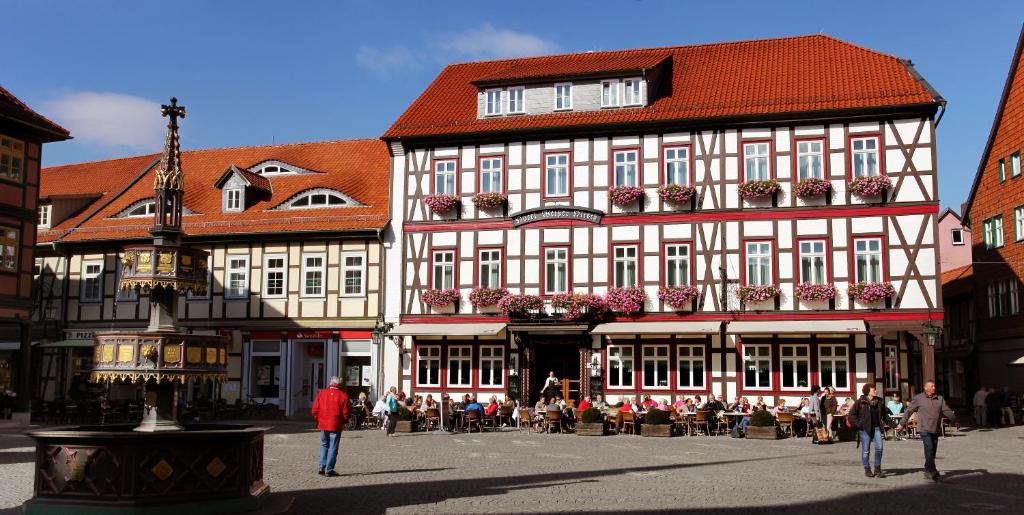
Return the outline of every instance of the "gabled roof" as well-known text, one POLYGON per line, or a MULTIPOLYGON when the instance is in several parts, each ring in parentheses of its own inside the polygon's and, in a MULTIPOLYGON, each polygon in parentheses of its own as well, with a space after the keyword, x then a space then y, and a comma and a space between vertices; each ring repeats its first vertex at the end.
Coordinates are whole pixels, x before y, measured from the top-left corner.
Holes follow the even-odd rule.
POLYGON ((67 140, 71 138, 70 132, 56 123, 43 116, 32 109, 6 89, 0 86, 0 117, 4 117, 25 125, 34 132, 41 134, 46 142, 67 140))
MULTIPOLYGON (((388 210, 390 162, 386 146, 381 140, 352 140, 265 146, 182 151, 181 166, 185 174, 184 206, 195 213, 183 218, 183 228, 187 236, 312 232, 334 232, 383 229, 388 220, 388 210), (266 180, 273 193, 254 200, 242 213, 221 212, 221 192, 212 178, 219 177, 233 165, 249 179, 266 180), (280 202, 303 191, 317 188, 328 188, 343 192, 358 201, 361 205, 296 211, 272 210, 280 202), (264 178, 243 169, 272 158, 324 173, 287 175, 264 178)), ((153 197, 153 185, 158 154, 139 157, 45 168, 41 172, 42 189, 52 195, 86 188, 79 183, 95 182, 93 189, 109 192, 73 221, 67 221, 49 230, 40 229, 37 242, 44 242, 58 239, 64 242, 139 239, 150 237, 148 230, 152 223, 150 218, 113 218, 136 201, 153 197)))
POLYGON ((935 109, 945 101, 913 70, 910 62, 820 34, 772 39, 673 47, 584 53, 448 65, 385 133, 384 140, 461 136, 511 132, 520 133, 552 128, 653 125, 708 120, 756 119, 768 116, 792 116, 891 108, 935 109), (641 108, 611 109, 477 119, 477 83, 534 79, 655 65, 668 60, 650 104, 641 108))
POLYGON ((950 208, 947 207, 940 215, 937 220, 941 222, 946 216, 952 216, 958 221, 962 221, 961 216, 950 208))
POLYGON ((256 173, 240 169, 232 164, 215 183, 213 186, 219 189, 223 187, 224 183, 233 175, 238 175, 246 184, 246 186, 258 189, 267 193, 272 193, 272 187, 269 179, 256 173))

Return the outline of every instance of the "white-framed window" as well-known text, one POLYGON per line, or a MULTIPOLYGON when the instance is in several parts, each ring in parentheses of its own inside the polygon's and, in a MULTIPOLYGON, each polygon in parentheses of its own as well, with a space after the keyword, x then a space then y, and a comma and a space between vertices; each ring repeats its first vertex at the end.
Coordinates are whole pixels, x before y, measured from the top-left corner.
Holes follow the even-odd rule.
POLYGON ((608 382, 609 388, 629 388, 633 387, 634 377, 634 366, 633 347, 630 345, 608 345, 608 382))
POLYGON ((51 223, 52 208, 52 204, 40 204, 37 209, 38 217, 38 227, 43 228, 49 228, 51 223))
POLYGON ((153 216, 155 212, 155 199, 144 199, 131 205, 120 213, 117 217, 121 218, 140 217, 153 216))
POLYGON ((665 285, 668 287, 676 287, 685 286, 690 284, 690 244, 666 244, 665 249, 665 285))
POLYGON ((242 190, 233 188, 225 191, 226 198, 225 201, 225 210, 231 212, 242 211, 241 201, 242 195, 242 190))
POLYGON ((1016 151, 1010 155, 1010 167, 1011 177, 1016 177, 1021 175, 1021 155, 1020 151, 1016 151))
POLYGON ((638 78, 623 79, 622 87, 624 99, 623 100, 623 105, 630 106, 642 105, 642 79, 638 78))
POLYGON ((9 272, 14 272, 18 271, 18 258, 20 251, 20 229, 6 226, 0 226, 0 271, 9 272))
POLYGON ((743 344, 744 387, 748 389, 771 389, 771 345, 765 344, 743 344))
POLYGON ((1019 311, 1018 281, 1015 279, 1009 279, 989 283, 987 287, 989 314, 990 318, 1016 315, 1019 311))
POLYGON ((883 374, 885 391, 899 390, 899 355, 898 348, 893 345, 885 345, 884 348, 883 374))
POLYGON ((860 282, 880 282, 884 280, 882 265, 882 244, 880 238, 865 238, 854 240, 855 254, 855 281, 860 282))
POLYGON ((507 112, 510 114, 518 114, 525 113, 525 87, 512 87, 507 89, 508 107, 507 112))
POLYGON ((638 247, 633 245, 613 246, 613 283, 615 288, 625 288, 638 286, 638 247))
POLYGON ((852 138, 851 143, 853 178, 879 175, 879 137, 872 137, 852 138))
POLYGON ((504 348, 501 346, 480 346, 480 362, 479 366, 481 387, 504 386, 504 348))
POLYGON ((440 386, 440 363, 441 347, 436 345, 417 346, 417 369, 416 382, 418 386, 440 386))
POLYGON ((366 295, 366 254, 363 252, 343 252, 340 257, 341 261, 341 270, 342 286, 341 296, 346 297, 361 297, 366 295))
POLYGON ((503 192, 503 159, 500 157, 487 157, 480 160, 480 193, 503 192))
POLYGON ((25 146, 24 142, 4 135, 0 135, 0 179, 21 183, 22 182, 24 171, 24 164, 25 146))
POLYGON ((802 140, 797 142, 798 166, 798 174, 799 180, 813 178, 824 179, 823 160, 823 140, 802 140))
POLYGON ((563 110, 572 110, 572 83, 556 83, 554 87, 554 110, 558 111, 563 110))
POLYGON ((1003 223, 1001 215, 996 215, 983 222, 983 237, 986 249, 1002 247, 1004 244, 1003 223))
POLYGON ((478 287, 483 288, 500 288, 502 284, 502 253, 500 249, 483 249, 479 251, 478 270, 478 287))
POLYGON ((765 180, 770 179, 769 146, 769 142, 756 142, 743 144, 744 164, 744 173, 745 181, 765 180))
POLYGON ((665 184, 689 185, 690 177, 689 147, 682 146, 680 147, 666 147, 664 150, 665 184))
POLYGON ((226 273, 227 279, 223 296, 227 299, 237 299, 249 297, 249 256, 245 255, 228 255, 226 258, 226 273))
POLYGON ((302 254, 301 278, 302 276, 302 297, 323 297, 325 293, 326 261, 326 255, 323 253, 302 254))
POLYGON ((457 164, 455 160, 440 160, 435 162, 434 167, 434 194, 444 194, 453 195, 457 194, 456 187, 457 164))
POLYGON ((282 298, 286 296, 287 292, 287 254, 268 254, 264 256, 263 275, 263 289, 262 296, 265 298, 282 298))
POLYGON ((677 346, 677 376, 678 386, 680 389, 695 390, 702 390, 706 387, 705 366, 705 349, 703 345, 694 345, 686 344, 677 346))
POLYGON ((501 101, 502 93, 501 89, 489 89, 485 91, 485 115, 492 116, 501 114, 502 110, 502 103, 501 101))
POLYGON ((614 169, 614 187, 629 186, 638 186, 638 151, 634 150, 626 150, 624 151, 616 151, 613 153, 614 169))
POLYGON ((826 242, 823 240, 805 240, 799 242, 800 268, 800 281, 805 283, 822 284, 826 283, 828 279, 826 251, 826 242))
POLYGON ((116 264, 115 277, 117 282, 115 283, 116 295, 116 300, 120 302, 138 302, 138 290, 134 288, 121 288, 119 282, 122 275, 123 267, 122 256, 117 256, 116 264))
POLYGON ((746 283, 749 285, 757 285, 764 286, 773 284, 772 251, 772 244, 769 242, 760 241, 758 242, 748 242, 745 244, 746 256, 746 283))
MULTIPOLYGON (((963 229, 955 228, 951 230, 952 244, 956 246, 964 245, 965 243, 963 232, 963 229)), ((1020 239, 1024 233, 1018 230, 1018 239, 1020 239)), ((1022 217, 1021 219, 1024 223, 1024 212, 1022 212, 1022 217)))
POLYGON ((799 344, 795 345, 780 345, 781 371, 781 389, 796 389, 805 390, 809 387, 810 381, 810 363, 809 346, 804 344, 799 344))
POLYGON ((103 289, 103 260, 89 260, 82 263, 82 284, 80 298, 81 302, 97 302, 102 301, 103 289))
POLYGON ((818 350, 819 354, 819 362, 820 382, 821 386, 830 386, 840 390, 845 390, 849 389, 849 365, 848 346, 845 344, 824 344, 819 346, 818 350))
POLYGON ((547 154, 545 157, 545 195, 548 197, 563 197, 569 195, 569 154, 564 153, 560 154, 547 154))
MULTIPOLYGON (((1019 206, 1014 209, 1014 216, 1015 238, 1018 241, 1024 239, 1024 206, 1019 206)), ((961 246, 963 243, 962 231, 961 230, 960 243, 961 246)), ((957 245, 955 234, 954 236, 954 244, 957 245)), ((957 232, 957 229, 953 230, 957 232)))
POLYGON ((314 209, 321 208, 340 207, 357 203, 346 197, 339 192, 325 189, 317 189, 295 197, 294 199, 281 206, 281 209, 314 209))
POLYGON ((602 92, 601 97, 601 107, 618 107, 620 104, 620 80, 606 80, 601 82, 601 88, 602 92))
POLYGON ((471 372, 472 364, 472 348, 469 346, 448 346, 448 387, 470 387, 472 384, 471 372))
POLYGON ((669 389, 669 346, 665 345, 644 345, 642 348, 642 378, 644 388, 661 389, 669 389))
POLYGON ((568 248, 562 247, 550 247, 544 249, 544 293, 549 294, 564 293, 568 291, 568 256, 569 252, 568 248))
POLYGON ((435 289, 448 289, 455 288, 455 251, 451 250, 433 252, 432 261, 432 287, 435 289))

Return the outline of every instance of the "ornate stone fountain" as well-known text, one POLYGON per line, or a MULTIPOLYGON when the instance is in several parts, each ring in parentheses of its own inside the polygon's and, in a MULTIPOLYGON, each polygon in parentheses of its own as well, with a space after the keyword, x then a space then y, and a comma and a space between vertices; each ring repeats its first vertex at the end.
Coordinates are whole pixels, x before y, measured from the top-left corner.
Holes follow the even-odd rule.
POLYGON ((190 291, 201 295, 207 290, 208 253, 181 245, 184 177, 181 167, 177 120, 186 114, 174 97, 169 105, 162 105, 162 115, 169 118, 166 141, 154 184, 155 207, 152 244, 128 247, 124 251, 120 288, 148 292, 150 303, 149 327, 144 331, 97 334, 92 382, 125 382, 142 384, 145 392, 144 418, 139 426, 85 426, 38 430, 27 433, 36 441, 36 467, 33 498, 24 505, 26 513, 195 513, 238 513, 260 509, 269 496, 269 487, 262 481, 264 429, 242 425, 212 424, 178 425, 175 417, 180 386, 189 382, 226 381, 228 342, 225 337, 179 333, 176 318, 178 297, 190 291))

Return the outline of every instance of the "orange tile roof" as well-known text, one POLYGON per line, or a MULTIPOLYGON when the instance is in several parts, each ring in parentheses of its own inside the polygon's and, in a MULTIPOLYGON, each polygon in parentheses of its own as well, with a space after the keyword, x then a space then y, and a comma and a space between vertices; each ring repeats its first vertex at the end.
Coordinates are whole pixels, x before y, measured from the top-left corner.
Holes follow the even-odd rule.
MULTIPOLYGON (((182 151, 182 169, 185 174, 184 206, 196 214, 184 216, 183 229, 188 236, 360 230, 382 229, 388 221, 388 210, 390 161, 386 145, 381 140, 351 140, 266 146, 182 151), (258 177, 273 194, 259 196, 242 213, 222 213, 221 192, 214 184, 232 164, 242 170, 271 159, 323 173, 258 177), (295 210, 272 210, 284 201, 306 190, 315 188, 335 189, 359 202, 362 206, 295 210)), ((128 187, 122 194, 104 197, 93 203, 75 223, 67 221, 48 231, 40 231, 39 243, 58 238, 65 242, 82 241, 148 238, 151 218, 115 218, 119 213, 136 202, 153 197, 153 179, 157 167, 148 166, 160 156, 150 155, 125 159, 51 167, 42 170, 42 189, 50 195, 93 189, 106 191, 128 187), (90 188, 79 184, 82 176, 96 179, 98 186, 90 188), (134 173, 119 173, 122 167, 132 169, 134 173)))
POLYGON ((585 53, 448 65, 382 137, 387 140, 422 137, 452 136, 501 132, 522 132, 545 128, 676 122, 881 107, 938 105, 942 100, 912 69, 909 62, 824 35, 813 35, 772 39, 674 47, 585 53), (668 78, 645 107, 611 109, 477 119, 477 82, 563 76, 650 64, 664 59, 668 78))
POLYGON ((30 126, 49 134, 45 141, 57 141, 70 139, 70 132, 56 123, 36 112, 6 89, 0 86, 0 116, 5 116, 14 120, 30 126))
POLYGON ((944 298, 965 293, 971 292, 973 288, 972 278, 973 278, 973 265, 968 265, 946 271, 941 274, 942 292, 944 298))

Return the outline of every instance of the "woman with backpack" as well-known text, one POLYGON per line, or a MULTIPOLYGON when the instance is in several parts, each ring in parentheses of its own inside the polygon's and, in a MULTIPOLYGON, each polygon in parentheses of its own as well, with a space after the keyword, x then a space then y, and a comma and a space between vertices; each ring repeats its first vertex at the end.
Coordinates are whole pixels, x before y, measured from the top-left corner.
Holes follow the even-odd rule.
POLYGON ((861 460, 867 477, 885 478, 882 466, 883 441, 887 422, 887 410, 882 399, 878 398, 876 387, 871 384, 865 384, 862 388, 863 395, 854 403, 849 412, 847 418, 848 423, 858 430, 861 450, 861 460), (870 467, 869 456, 872 443, 874 447, 874 470, 870 467))

